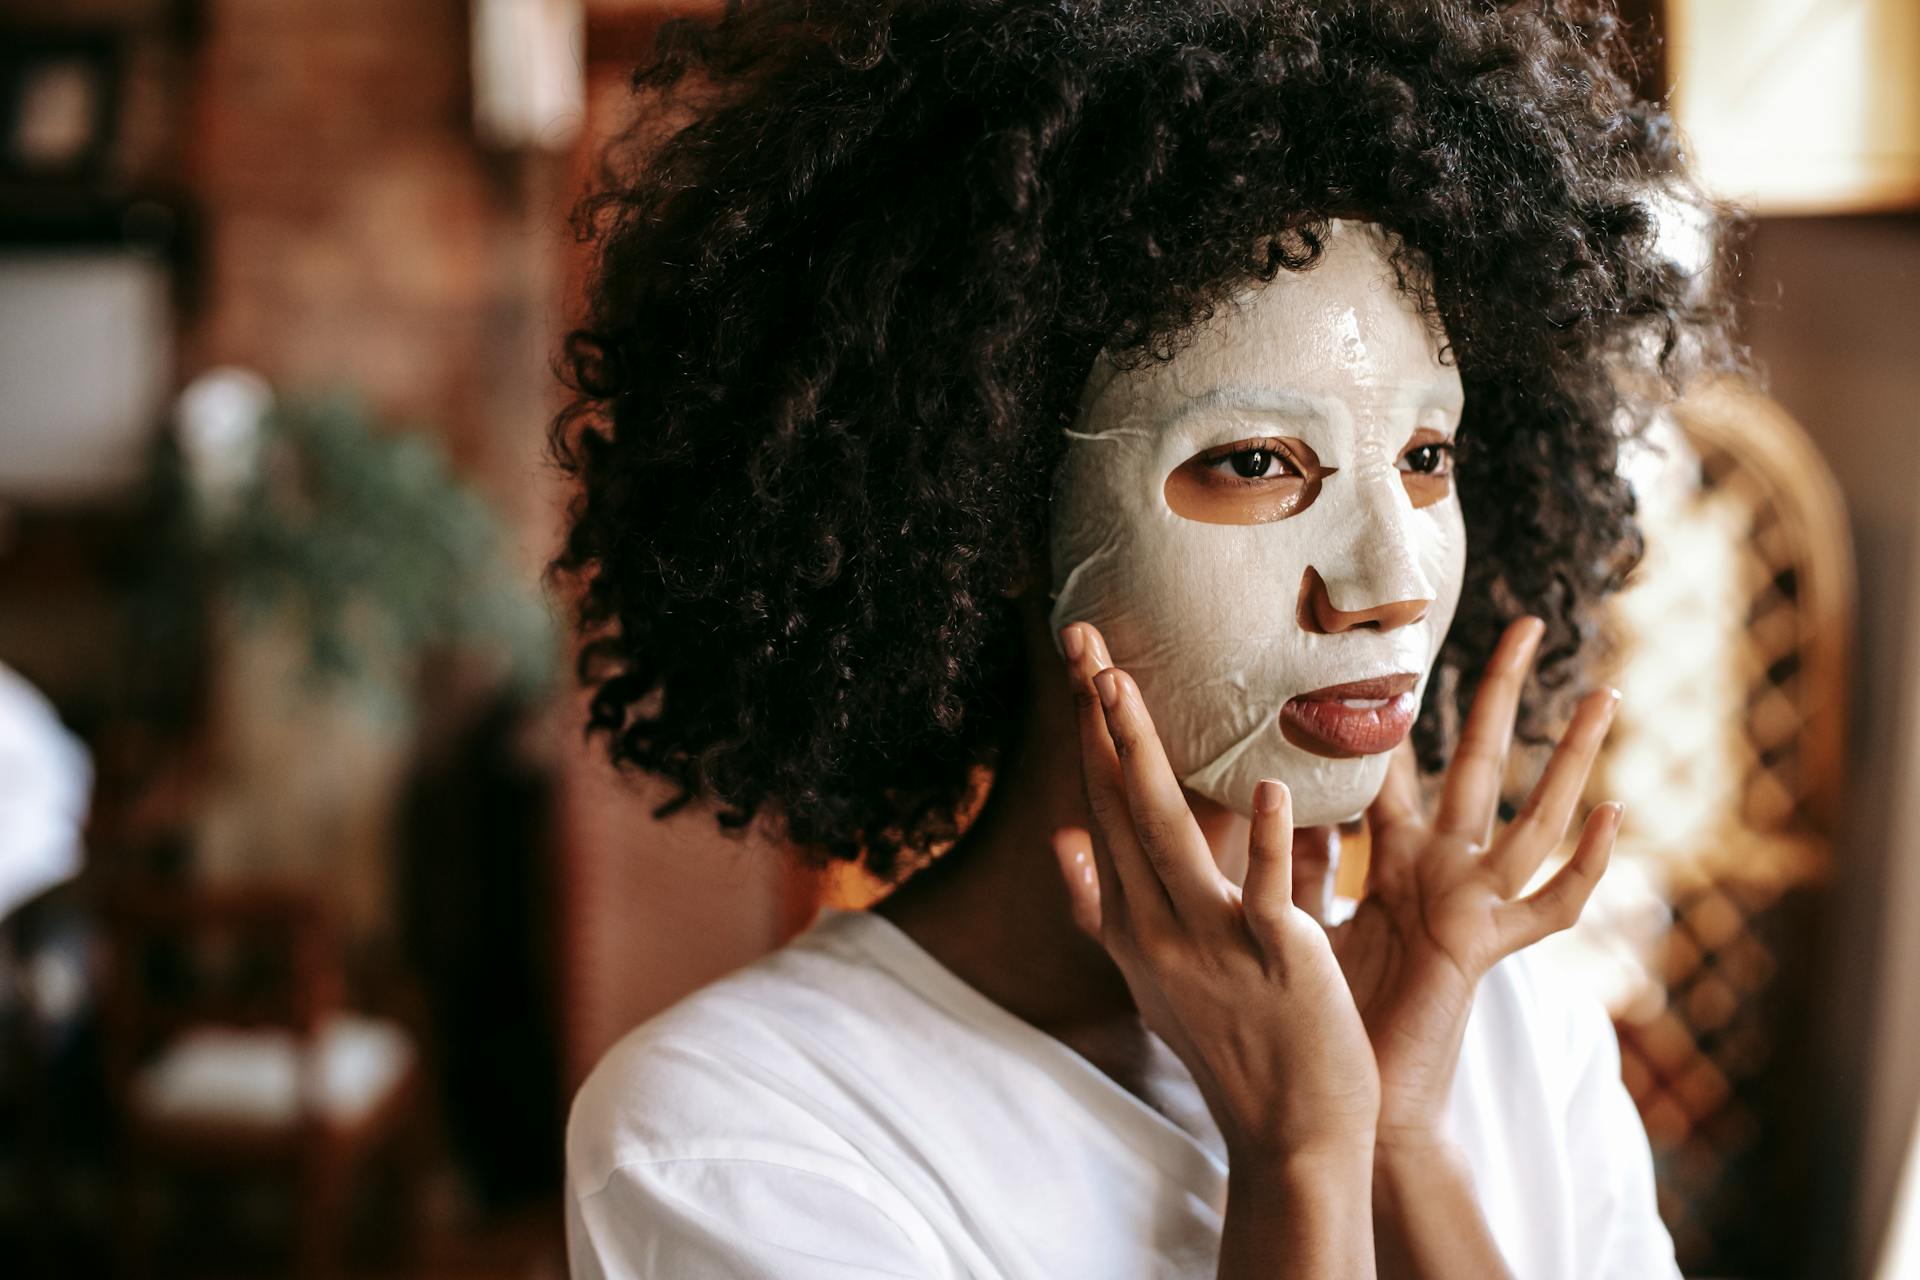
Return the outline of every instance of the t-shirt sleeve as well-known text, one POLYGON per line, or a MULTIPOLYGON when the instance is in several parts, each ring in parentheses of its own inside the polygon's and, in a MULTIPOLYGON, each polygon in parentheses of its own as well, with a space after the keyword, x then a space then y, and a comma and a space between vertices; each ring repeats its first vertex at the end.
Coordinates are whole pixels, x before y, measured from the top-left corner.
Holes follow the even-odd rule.
POLYGON ((603 1187, 568 1197, 566 1231, 572 1280, 638 1280, 649 1277, 673 1277, 677 1280, 831 1280, 861 1277, 925 1280, 935 1274, 910 1236, 872 1199, 833 1176, 774 1162, 746 1158, 704 1157, 638 1161, 616 1167, 603 1187))
POLYGON ((1652 1154, 1642 1119, 1621 1078, 1618 1038, 1603 1005, 1589 996, 1573 998, 1570 1033, 1572 1089, 1568 1099, 1566 1123, 1574 1181, 1576 1256, 1582 1260, 1581 1276, 1587 1280, 1679 1280, 1672 1240, 1658 1212, 1652 1154))

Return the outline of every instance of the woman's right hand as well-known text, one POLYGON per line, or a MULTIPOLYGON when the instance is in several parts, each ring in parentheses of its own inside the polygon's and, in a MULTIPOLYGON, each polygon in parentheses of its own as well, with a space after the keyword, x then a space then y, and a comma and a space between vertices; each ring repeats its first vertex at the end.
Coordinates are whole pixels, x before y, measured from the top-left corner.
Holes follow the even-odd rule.
POLYGON ((1110 665, 1104 642, 1093 625, 1077 621, 1061 631, 1073 682, 1097 887, 1059 850, 1077 918, 1087 927, 1097 918, 1097 937, 1119 967, 1147 1028, 1162 1038, 1193 1074, 1238 1169, 1243 1161, 1271 1166, 1318 1156, 1370 1156, 1381 1097, 1373 1050, 1324 927, 1293 901, 1291 803, 1285 784, 1264 779, 1255 791, 1246 882, 1237 886, 1221 872, 1170 766, 1134 681, 1110 665))

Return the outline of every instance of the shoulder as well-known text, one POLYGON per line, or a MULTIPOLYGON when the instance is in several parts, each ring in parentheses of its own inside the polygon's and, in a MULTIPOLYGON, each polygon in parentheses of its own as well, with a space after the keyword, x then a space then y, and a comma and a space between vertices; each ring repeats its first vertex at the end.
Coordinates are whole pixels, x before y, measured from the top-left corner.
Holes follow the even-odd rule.
POLYGON ((918 1213, 848 1136, 849 1107, 857 1106, 857 1074, 843 1070, 834 1044, 858 1026, 841 983, 862 981, 846 959, 809 946, 776 952, 692 994, 623 1036, 600 1060, 574 1096, 566 1129, 566 1207, 570 1256, 576 1277, 647 1275, 790 1277, 929 1274, 937 1243, 918 1213))
POLYGON ((790 943, 684 998, 627 1033, 604 1054, 574 1095, 566 1130, 567 1179, 574 1194, 591 1194, 624 1164, 694 1158, 818 1158, 843 1147, 830 1120, 837 1086, 817 1069, 822 1042, 845 1030, 848 1011, 846 985, 860 979, 845 959, 826 949, 790 943))
POLYGON ((823 912, 813 925, 769 953, 690 994, 627 1033, 604 1054, 573 1097, 566 1130, 566 1168, 570 1194, 590 1195, 622 1169, 671 1161, 754 1161, 814 1171, 879 1195, 873 1162, 883 1154, 885 1096, 923 1067, 922 1054, 939 1034, 939 1013, 892 967, 862 912, 823 912))

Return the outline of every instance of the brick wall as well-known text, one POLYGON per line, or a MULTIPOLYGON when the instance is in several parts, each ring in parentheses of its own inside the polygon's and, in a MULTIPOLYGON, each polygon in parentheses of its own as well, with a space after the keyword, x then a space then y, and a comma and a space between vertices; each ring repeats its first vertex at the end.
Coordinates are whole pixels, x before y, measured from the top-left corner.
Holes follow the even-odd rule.
POLYGON ((183 374, 230 361, 250 365, 283 387, 350 383, 385 411, 441 434, 460 467, 517 509, 531 540, 542 515, 527 499, 542 424, 554 401, 546 362, 556 322, 565 162, 544 155, 492 155, 475 142, 470 124, 467 0, 208 0, 190 62, 185 151, 186 183, 204 218, 205 265, 192 291, 205 301, 187 318, 183 374))

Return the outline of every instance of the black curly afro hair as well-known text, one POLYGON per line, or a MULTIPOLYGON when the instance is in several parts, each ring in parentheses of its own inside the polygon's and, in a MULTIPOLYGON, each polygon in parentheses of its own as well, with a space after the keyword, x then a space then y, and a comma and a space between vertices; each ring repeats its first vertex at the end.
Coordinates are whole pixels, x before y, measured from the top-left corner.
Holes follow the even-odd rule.
POLYGON ((769 810, 807 861, 860 860, 883 881, 955 838, 1000 747, 1017 730, 1027 688, 1011 595, 1045 546, 1049 487, 1083 382, 1102 347, 1133 361, 1170 358, 1235 287, 1313 265, 1330 216, 1367 217, 1398 233, 1403 283, 1442 327, 1467 392, 1456 471, 1472 552, 1461 603, 1415 734, 1425 768, 1445 761, 1448 729, 1506 621, 1531 611, 1549 622, 1527 726, 1543 724, 1594 630, 1593 609, 1639 558, 1633 499, 1615 464, 1621 439, 1700 366, 1734 364, 1724 301, 1657 251, 1648 191, 1692 193, 1665 113, 1634 95, 1619 21, 1601 4, 1408 0, 767 0, 665 25, 635 80, 637 123, 611 146, 575 224, 594 249, 585 316, 560 361, 573 398, 551 427, 550 452, 575 489, 568 534, 549 570, 574 588, 591 732, 604 732, 612 759, 676 783, 660 815, 702 798, 730 830, 769 810))

